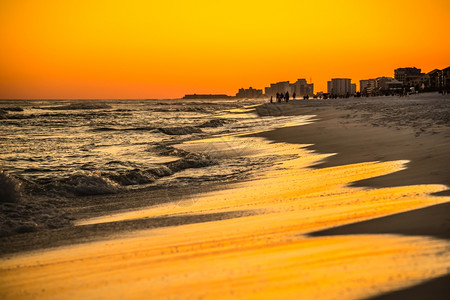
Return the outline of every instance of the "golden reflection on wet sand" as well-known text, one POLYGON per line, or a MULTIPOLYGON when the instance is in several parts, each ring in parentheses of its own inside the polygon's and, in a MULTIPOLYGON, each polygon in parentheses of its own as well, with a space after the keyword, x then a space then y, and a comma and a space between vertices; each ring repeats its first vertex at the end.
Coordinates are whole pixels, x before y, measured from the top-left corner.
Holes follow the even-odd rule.
POLYGON ((295 145, 269 143, 261 139, 248 139, 246 143, 257 143, 259 150, 252 155, 266 155, 268 151, 275 155, 297 156, 273 167, 272 171, 257 175, 252 181, 235 184, 230 189, 196 195, 195 200, 184 203, 159 205, 148 209, 81 221, 78 225, 169 215, 199 214, 243 210, 247 210, 257 214, 239 218, 135 232, 114 240, 61 248, 0 260, 0 289, 4 299, 23 299, 41 298, 70 299, 91 298, 95 299, 126 298, 146 299, 177 298, 261 298, 350 299, 367 297, 449 273, 450 267, 450 242, 424 237, 407 237, 392 235, 370 235, 327 237, 305 237, 306 233, 326 228, 449 201, 449 197, 433 197, 428 194, 447 189, 441 185, 424 185, 374 189, 349 187, 348 183, 405 169, 405 161, 372 162, 321 169, 307 168, 325 157, 295 145))

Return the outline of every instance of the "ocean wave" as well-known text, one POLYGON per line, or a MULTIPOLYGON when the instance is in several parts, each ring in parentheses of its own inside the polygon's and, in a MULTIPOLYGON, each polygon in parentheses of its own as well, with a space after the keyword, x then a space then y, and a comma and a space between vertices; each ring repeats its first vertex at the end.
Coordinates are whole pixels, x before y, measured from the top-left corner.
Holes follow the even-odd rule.
POLYGON ((23 170, 24 173, 42 173, 51 172, 54 170, 47 168, 28 168, 23 170))
POLYGON ((109 179, 102 176, 100 172, 94 172, 87 175, 79 175, 71 176, 65 184, 67 185, 67 189, 77 195, 81 195, 82 196, 87 195, 110 194, 116 193, 120 190, 120 186, 115 182, 109 179))
POLYGON ((195 133, 202 133, 202 128, 215 128, 223 126, 230 123, 235 122, 234 120, 220 119, 212 119, 195 126, 165 127, 158 128, 159 131, 165 134, 170 135, 185 135, 195 133))
POLYGON ((218 162, 205 153, 200 153, 190 152, 167 145, 162 145, 160 144, 149 150, 157 153, 162 156, 173 156, 180 157, 181 159, 167 163, 165 166, 173 173, 182 170, 190 168, 199 168, 214 165, 216 165, 218 162))
POLYGON ((159 129, 154 127, 148 126, 144 126, 142 127, 133 127, 125 128, 107 127, 101 127, 90 129, 90 131, 97 132, 117 131, 159 131, 159 129))
POLYGON ((145 126, 141 127, 134 127, 122 129, 125 131, 156 131, 160 129, 154 127, 148 126, 145 126))
POLYGON ((53 113, 31 114, 6 114, 2 115, 2 119, 25 120, 32 119, 63 118, 67 118, 71 119, 76 118, 88 118, 106 116, 110 116, 110 114, 109 113, 100 111, 94 112, 86 111, 88 112, 76 113, 69 113, 65 112, 57 113, 53 113))
POLYGON ((186 169, 193 168, 200 168, 218 164, 217 161, 212 159, 206 154, 195 153, 189 152, 166 145, 158 145, 150 150, 162 156, 175 156, 180 158, 180 159, 164 164, 141 170, 137 169, 123 172, 111 172, 103 175, 122 186, 146 184, 154 182, 161 178, 169 176, 186 169))
POLYGON ((40 178, 33 181, 29 181, 25 183, 26 191, 31 194, 40 195, 47 195, 45 196, 53 195, 65 197, 82 196, 108 194, 118 193, 122 189, 119 184, 104 176, 98 171, 81 174, 76 174, 61 178, 52 178, 50 177, 40 178))
POLYGON ((34 107, 36 108, 48 110, 81 110, 100 109, 110 109, 111 107, 112 106, 106 104, 88 103, 73 103, 71 104, 58 106, 42 107, 34 107))
POLYGON ((14 177, 7 173, 2 170, 0 170, 0 202, 12 203, 19 202, 21 198, 22 194, 22 183, 14 177))
MULTIPOLYGON (((165 156, 179 157, 178 159, 163 164, 153 165, 146 167, 142 166, 131 170, 115 170, 99 171, 73 174, 60 178, 53 177, 50 170, 46 170, 47 175, 30 181, 20 178, 24 184, 26 190, 29 194, 40 195, 53 195, 65 197, 70 197, 118 193, 124 191, 127 186, 135 186, 151 184, 155 183, 159 179, 170 176, 178 172, 191 168, 200 168, 219 164, 218 162, 205 154, 189 152, 166 145, 159 144, 148 150, 158 155, 165 156)), ((120 161, 111 161, 107 165, 124 164, 120 161)), ((30 169, 29 173, 35 171, 30 169)))
POLYGON ((1 111, 6 112, 10 111, 17 112, 22 112, 25 110, 21 107, 4 107, 0 108, 0 113, 1 111))
POLYGON ((107 175, 108 179, 112 180, 121 186, 136 185, 146 184, 154 182, 157 179, 150 173, 145 171, 135 170, 130 170, 132 171, 128 171, 120 173, 111 173, 107 175))
POLYGON ((23 183, 26 183, 11 175, 0 169, 0 237, 8 236, 19 233, 24 233, 36 231, 41 228, 58 228, 69 224, 74 219, 61 209, 56 208, 53 204, 49 202, 55 200, 52 198, 38 199, 34 196, 32 202, 23 192, 23 183))
POLYGON ((199 128, 194 126, 185 126, 181 127, 170 127, 158 128, 158 130, 165 134, 170 135, 185 135, 195 133, 200 133, 203 131, 199 128))
POLYGON ((117 128, 111 127, 100 127, 96 128, 90 129, 90 131, 98 132, 113 131, 118 131, 122 130, 117 128))
POLYGON ((220 119, 213 119, 208 121, 207 121, 199 125, 198 126, 198 127, 203 128, 211 127, 212 128, 220 127, 226 124, 234 122, 234 120, 220 119))
POLYGON ((32 202, 24 196, 22 188, 22 182, 18 179, 0 169, 0 237, 7 236, 19 233, 24 233, 36 231, 40 228, 58 228, 62 226, 70 224, 72 219, 64 212, 60 209, 55 208, 51 203, 44 201, 37 201, 34 197, 32 202))
POLYGON ((226 103, 220 102, 216 103, 204 102, 200 103, 196 102, 190 103, 158 103, 153 107, 149 108, 150 111, 157 112, 181 112, 208 113, 226 109, 235 108, 237 104, 233 103, 226 103))
POLYGON ((207 107, 201 107, 197 106, 189 107, 176 106, 178 107, 164 108, 155 108, 151 110, 154 112, 190 112, 205 113, 211 111, 211 109, 207 107))

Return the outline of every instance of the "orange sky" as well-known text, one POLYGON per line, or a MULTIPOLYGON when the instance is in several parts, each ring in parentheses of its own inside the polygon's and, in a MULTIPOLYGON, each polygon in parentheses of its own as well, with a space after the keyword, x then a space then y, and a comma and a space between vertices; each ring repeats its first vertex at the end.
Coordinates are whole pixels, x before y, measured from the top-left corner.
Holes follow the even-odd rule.
POLYGON ((263 88, 273 82, 289 80, 293 82, 298 78, 312 78, 316 91, 326 90, 326 81, 333 77, 349 77, 359 86, 359 80, 381 76, 393 76, 393 68, 415 66, 425 72, 450 66, 450 42, 447 35, 450 24, 450 0, 420 1, 416 0, 340 1, 282 1, 209 1, 65 0, 0 0, 0 98, 178 98, 187 93, 223 93, 234 95, 240 87, 263 88))

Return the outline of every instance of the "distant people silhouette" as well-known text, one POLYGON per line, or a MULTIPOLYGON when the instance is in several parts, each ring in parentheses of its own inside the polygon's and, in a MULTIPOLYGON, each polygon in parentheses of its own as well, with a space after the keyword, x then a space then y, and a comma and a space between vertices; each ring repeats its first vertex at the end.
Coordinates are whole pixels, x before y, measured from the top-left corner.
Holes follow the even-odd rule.
POLYGON ((296 97, 296 95, 295 91, 292 96, 293 98, 294 101, 296 97))
POLYGON ((289 100, 289 94, 288 90, 285 94, 285 98, 286 104, 289 100))
POLYGON ((270 103, 273 103, 273 96, 271 96, 270 99, 270 103))

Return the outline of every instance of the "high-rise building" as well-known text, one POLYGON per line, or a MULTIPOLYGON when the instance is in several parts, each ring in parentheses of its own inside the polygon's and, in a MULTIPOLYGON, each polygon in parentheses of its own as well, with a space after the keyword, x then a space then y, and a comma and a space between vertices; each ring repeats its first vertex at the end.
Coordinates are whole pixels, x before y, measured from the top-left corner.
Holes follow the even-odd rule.
POLYGON ((278 93, 285 94, 287 91, 292 96, 295 91, 296 97, 313 96, 314 92, 314 86, 311 82, 309 85, 305 79, 298 79, 295 83, 291 84, 287 81, 280 82, 271 84, 270 87, 265 87, 265 96, 269 97, 274 96, 278 93))
POLYGON ((432 71, 427 74, 428 78, 428 89, 431 90, 448 90, 450 87, 450 67, 446 67, 448 68, 442 69, 443 70, 436 69, 432 71))
POLYGON ((364 93, 364 90, 365 92, 369 84, 369 80, 360 80, 360 93, 364 93))
POLYGON ((295 91, 296 96, 300 97, 307 96, 313 96, 314 92, 314 86, 312 83, 310 84, 307 83, 306 79, 299 79, 293 84, 291 84, 291 89, 290 93, 293 94, 295 91))
POLYGON ((418 89, 423 89, 429 82, 429 77, 427 77, 427 74, 421 73, 421 69, 420 69, 413 67, 408 67, 406 68, 399 68, 394 70, 394 78, 402 83, 404 87, 414 87, 418 89))
POLYGON ((276 96, 277 93, 283 93, 283 94, 287 92, 291 93, 291 87, 289 81, 284 81, 282 82, 274 83, 269 86, 271 87, 266 87, 265 90, 265 94, 267 97, 276 96))
POLYGON ((410 79, 413 78, 419 77, 421 74, 421 69, 420 69, 413 67, 407 67, 405 68, 398 68, 394 70, 394 77, 395 79, 404 83, 410 79))
POLYGON ((377 86, 376 79, 368 79, 366 80, 360 80, 360 93, 364 95, 368 95, 372 94, 375 90, 377 86))
POLYGON ((353 94, 352 92, 352 88, 351 79, 347 78, 332 78, 331 81, 328 81, 328 93, 338 96, 342 97, 343 96, 349 96, 353 94))

